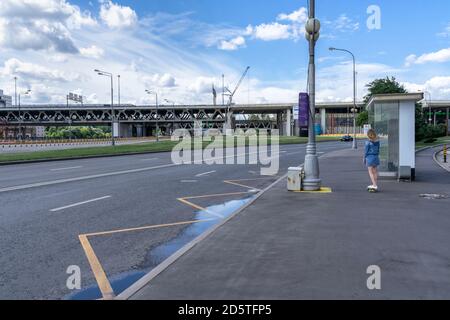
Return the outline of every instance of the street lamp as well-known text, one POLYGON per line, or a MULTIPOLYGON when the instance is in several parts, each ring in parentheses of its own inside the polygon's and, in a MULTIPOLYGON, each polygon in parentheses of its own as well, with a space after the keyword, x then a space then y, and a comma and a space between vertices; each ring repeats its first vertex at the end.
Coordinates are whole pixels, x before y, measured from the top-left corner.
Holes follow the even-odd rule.
POLYGON ((340 51, 348 53, 352 56, 353 62, 353 135, 354 135, 352 148, 356 150, 357 148, 357 144, 356 123, 356 113, 357 109, 356 102, 356 62, 355 55, 350 51, 349 50, 330 47, 329 50, 332 51, 340 51))
POLYGON ((428 102, 426 98, 425 99, 427 106, 429 110, 429 116, 428 121, 431 126, 431 124, 433 119, 432 118, 432 114, 431 105, 432 97, 430 92, 429 91, 425 91, 423 92, 429 96, 428 102))
POLYGON ((18 94, 18 103, 19 121, 19 135, 21 140, 23 139, 22 134, 22 124, 21 107, 21 95, 27 95, 31 93, 31 90, 29 89, 26 91, 18 94))
POLYGON ((173 108, 175 106, 175 102, 167 99, 163 100, 167 103, 172 104, 173 108))
POLYGON ((145 92, 150 95, 155 95, 156 99, 156 129, 157 133, 156 134, 156 139, 158 143, 159 141, 159 120, 158 103, 158 96, 157 92, 146 89, 145 92))
POLYGON ((115 146, 115 134, 114 130, 115 116, 114 105, 113 78, 113 74, 108 72, 103 71, 96 69, 94 70, 98 75, 103 76, 110 77, 111 83, 111 125, 112 141, 112 146, 115 146))
POLYGON ((316 78, 315 71, 315 47, 320 35, 320 24, 319 20, 315 18, 315 0, 309 0, 309 17, 305 27, 306 31, 305 36, 309 44, 309 67, 308 82, 310 103, 309 118, 310 118, 308 130, 309 131, 308 138, 308 144, 306 150, 304 169, 305 173, 304 185, 303 189, 306 191, 319 191, 321 188, 321 183, 319 165, 316 142, 315 127, 315 82, 316 78))

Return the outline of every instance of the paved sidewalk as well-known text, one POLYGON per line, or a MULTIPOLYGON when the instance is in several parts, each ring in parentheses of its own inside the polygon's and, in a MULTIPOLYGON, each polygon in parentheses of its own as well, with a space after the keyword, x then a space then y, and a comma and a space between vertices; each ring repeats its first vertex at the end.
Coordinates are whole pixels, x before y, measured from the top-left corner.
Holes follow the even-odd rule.
POLYGON ((420 153, 417 158, 417 183, 381 182, 382 193, 368 194, 365 189, 369 182, 365 169, 362 164, 362 151, 345 150, 327 155, 320 160, 324 185, 333 189, 333 194, 288 193, 284 180, 267 192, 253 204, 193 248, 131 298, 136 299, 416 299, 442 298, 450 299, 450 199, 432 200, 421 198, 420 194, 442 193, 450 195, 450 174, 446 172, 433 161, 432 156, 438 150, 432 149, 420 153), (366 270, 369 265, 378 265, 382 271, 382 291, 369 291, 366 286, 367 277, 366 270))

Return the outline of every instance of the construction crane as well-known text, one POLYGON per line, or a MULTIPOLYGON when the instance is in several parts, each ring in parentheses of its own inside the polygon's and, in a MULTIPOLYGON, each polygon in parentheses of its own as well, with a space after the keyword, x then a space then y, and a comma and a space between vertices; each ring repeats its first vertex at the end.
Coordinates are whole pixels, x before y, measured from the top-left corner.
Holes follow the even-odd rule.
POLYGON ((250 68, 249 65, 244 72, 238 83, 233 92, 231 92, 227 87, 226 89, 228 92, 228 94, 224 94, 229 96, 228 108, 228 110, 233 103, 233 100, 234 96, 242 83, 248 72, 250 68))

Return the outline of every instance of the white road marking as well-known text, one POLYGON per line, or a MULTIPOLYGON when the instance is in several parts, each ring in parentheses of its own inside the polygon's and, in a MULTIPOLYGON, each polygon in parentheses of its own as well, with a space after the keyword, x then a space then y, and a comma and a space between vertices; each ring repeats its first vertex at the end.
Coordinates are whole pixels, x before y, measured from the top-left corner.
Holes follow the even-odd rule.
POLYGON ((56 212, 64 210, 70 208, 86 204, 98 201, 107 199, 112 197, 109 195, 107 196, 106 196, 98 198, 85 201, 76 203, 62 207, 49 210, 52 212, 56 212))
POLYGON ((141 161, 152 161, 160 159, 158 158, 150 158, 146 159, 141 159, 141 161))
POLYGON ((200 177, 211 174, 211 173, 215 173, 217 171, 213 170, 215 171, 204 172, 206 173, 197 174, 196 177, 200 177))
POLYGON ((49 171, 57 171, 70 170, 82 168, 82 166, 75 166, 77 167, 73 167, 61 168, 52 169, 49 171))
POLYGON ((181 180, 181 183, 194 183, 198 182, 198 180, 181 180))
POLYGON ((180 164, 166 164, 168 165, 163 165, 151 167, 121 171, 112 172, 94 175, 71 178, 50 181, 34 183, 30 184, 10 187, 2 188, 0 189, 0 193, 27 189, 45 186, 60 184, 64 183, 81 181, 93 179, 98 178, 113 176, 135 173, 143 172, 157 169, 166 168, 177 166, 180 164))

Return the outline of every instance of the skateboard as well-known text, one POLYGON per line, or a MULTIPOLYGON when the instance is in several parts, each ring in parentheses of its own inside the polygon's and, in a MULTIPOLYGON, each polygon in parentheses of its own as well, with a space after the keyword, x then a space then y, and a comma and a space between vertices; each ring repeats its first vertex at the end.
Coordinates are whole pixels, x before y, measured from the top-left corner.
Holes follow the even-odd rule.
POLYGON ((369 188, 367 189, 369 193, 378 193, 378 190, 374 188, 369 188))

